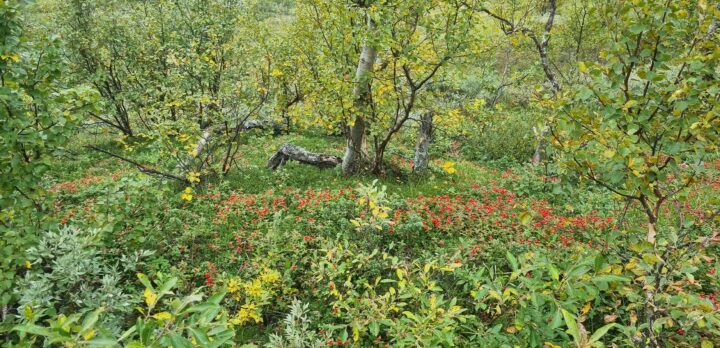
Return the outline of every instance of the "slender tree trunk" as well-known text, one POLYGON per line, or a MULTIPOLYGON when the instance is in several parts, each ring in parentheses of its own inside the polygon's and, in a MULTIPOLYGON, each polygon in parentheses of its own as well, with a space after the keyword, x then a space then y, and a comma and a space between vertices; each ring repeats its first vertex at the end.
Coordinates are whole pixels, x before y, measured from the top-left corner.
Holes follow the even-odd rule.
POLYGON ((413 168, 413 172, 418 173, 425 171, 428 167, 429 157, 429 145, 433 130, 433 111, 429 111, 421 114, 420 126, 416 145, 413 168))
MULTIPOLYGON (((560 90, 560 86, 555 75, 551 69, 547 53, 547 49, 550 38, 550 33, 553 26, 556 8, 556 0, 549 0, 548 5, 548 16, 541 39, 539 44, 536 39, 536 46, 538 50, 542 67, 547 80, 551 83, 553 96, 555 98, 560 90)), ((542 159, 542 155, 544 151, 544 138, 548 130, 548 123, 545 121, 541 130, 537 132, 536 131, 537 143, 531 162, 536 165, 540 163, 542 159)))
POLYGON ((548 127, 547 123, 544 123, 542 129, 538 131, 534 126, 533 129, 537 142, 535 150, 531 160, 531 164, 537 165, 541 163, 542 156, 544 149, 544 139, 547 133, 548 127))
POLYGON ((385 144, 381 145, 375 149, 375 153, 372 170, 373 174, 378 175, 382 174, 384 157, 384 153, 386 148, 385 144))
MULTIPOLYGON (((370 110, 370 87, 373 69, 377 56, 376 48, 367 41, 362 49, 358 65, 356 71, 355 82, 356 84, 353 91, 353 97, 355 106, 358 111, 353 124, 350 128, 347 135, 347 144, 345 153, 343 157, 342 168, 343 174, 347 175, 355 173, 362 168, 368 157, 366 149, 366 129, 365 114, 370 110)), ((373 21, 368 18, 368 30, 370 33, 375 26, 373 21)))

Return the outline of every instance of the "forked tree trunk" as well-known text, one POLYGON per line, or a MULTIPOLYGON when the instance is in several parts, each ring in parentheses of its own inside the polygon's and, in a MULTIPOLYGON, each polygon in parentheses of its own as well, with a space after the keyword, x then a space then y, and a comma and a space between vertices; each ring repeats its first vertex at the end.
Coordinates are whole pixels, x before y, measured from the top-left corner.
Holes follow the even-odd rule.
MULTIPOLYGON (((348 131, 346 150, 342 162, 342 170, 345 175, 352 174, 360 170, 367 160, 366 141, 366 122, 364 113, 368 112, 370 108, 370 86, 374 64, 376 60, 377 54, 376 48, 372 46, 369 42, 366 42, 362 50, 356 71, 355 82, 355 86, 353 92, 354 105, 358 111, 353 124, 348 131)), ((373 21, 368 18, 368 32, 371 32, 375 25, 373 21)))
POLYGON ((413 172, 418 173, 425 171, 428 167, 429 157, 429 145, 433 130, 433 111, 429 111, 421 114, 420 126, 416 145, 413 168, 413 172))
POLYGON ((267 167, 272 170, 276 170, 289 160, 294 160, 304 164, 308 164, 322 168, 333 168, 340 164, 342 160, 340 157, 332 155, 314 153, 292 144, 286 143, 281 146, 276 153, 271 156, 267 163, 267 167))

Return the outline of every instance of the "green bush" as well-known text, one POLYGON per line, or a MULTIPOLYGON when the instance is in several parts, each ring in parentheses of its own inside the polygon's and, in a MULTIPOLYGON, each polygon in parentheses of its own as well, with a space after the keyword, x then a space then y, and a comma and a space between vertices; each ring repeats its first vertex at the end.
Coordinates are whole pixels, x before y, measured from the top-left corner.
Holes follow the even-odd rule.
POLYGON ((525 110, 510 110, 506 111, 493 111, 484 119, 480 119, 479 124, 471 125, 467 137, 463 142, 462 152, 468 158, 479 161, 496 160, 506 160, 512 163, 518 163, 527 162, 533 154, 536 144, 533 127, 537 127, 537 116, 525 110))
MULTIPOLYGON (((197 292, 183 297, 175 295, 172 291, 178 283, 178 278, 172 277, 166 279, 159 274, 154 286, 144 274, 138 274, 139 281, 146 287, 143 293, 145 306, 136 308, 141 314, 130 327, 122 326, 122 334, 115 331, 121 327, 106 325, 99 320, 107 308, 101 307, 92 311, 84 311, 66 315, 62 314, 48 318, 29 309, 26 309, 24 322, 13 327, 11 331, 17 335, 17 346, 56 346, 61 344, 67 347, 87 346, 94 347, 188 347, 196 346, 211 347, 229 346, 235 334, 227 318, 227 313, 220 305, 225 293, 218 293, 203 301, 203 295, 197 292)), ((139 297, 132 300, 138 303, 143 302, 139 297)))
POLYGON ((27 250, 26 273, 15 290, 19 300, 20 307, 24 310, 51 315, 58 313, 75 313, 103 307, 102 322, 109 327, 119 327, 133 308, 137 304, 125 288, 129 277, 136 273, 138 266, 153 252, 145 251, 138 251, 132 256, 123 255, 113 258, 101 242, 103 233, 96 229, 83 230, 73 227, 63 227, 58 230, 45 232, 39 239, 38 245, 27 250))

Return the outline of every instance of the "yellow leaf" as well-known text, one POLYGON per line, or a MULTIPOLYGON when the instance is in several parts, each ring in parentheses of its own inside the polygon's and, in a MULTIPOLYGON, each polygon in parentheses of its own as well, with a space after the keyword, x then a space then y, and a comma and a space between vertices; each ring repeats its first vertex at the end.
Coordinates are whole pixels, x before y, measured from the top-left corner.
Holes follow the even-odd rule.
POLYGON ((152 306, 154 305, 158 295, 148 288, 146 288, 144 292, 144 295, 145 301, 148 306, 152 306))
POLYGON ((613 149, 608 149, 603 152, 603 155, 608 158, 612 158, 616 153, 617 152, 613 149))
POLYGON ((16 54, 4 54, 0 56, 0 59, 5 60, 9 59, 15 61, 13 62, 18 62, 19 60, 19 56, 16 54))
POLYGON ((581 310, 581 313, 584 315, 588 313, 591 308, 591 303, 589 302, 585 304, 581 310))
POLYGON ((356 343, 359 339, 360 335, 359 329, 358 331, 357 327, 353 327, 353 339, 356 343))
POLYGON ((578 62, 578 67, 580 72, 582 73, 586 73, 588 70, 588 69, 584 62, 578 62))
POLYGON ((168 320, 172 318, 172 314, 171 314, 167 312, 160 312, 153 315, 153 318, 163 321, 168 320))
POLYGON ((281 77, 285 74, 283 72, 276 68, 270 73, 271 78, 272 77, 281 77))
POLYGON ((623 105, 622 109, 625 111, 627 111, 638 103, 637 102, 636 100, 629 100, 623 105))
POLYGON ((91 338, 95 336, 95 332, 94 329, 90 329, 90 330, 83 334, 83 338, 86 340, 90 340, 91 338))

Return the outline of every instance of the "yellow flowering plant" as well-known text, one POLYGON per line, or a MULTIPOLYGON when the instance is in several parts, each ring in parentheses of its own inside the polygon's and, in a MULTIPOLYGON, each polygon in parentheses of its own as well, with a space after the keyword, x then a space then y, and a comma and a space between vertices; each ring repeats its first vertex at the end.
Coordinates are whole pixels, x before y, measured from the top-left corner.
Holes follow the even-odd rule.
POLYGON ((443 170, 444 171, 449 174, 455 174, 457 171, 455 167, 455 162, 447 161, 445 161, 441 166, 443 170))
POLYGON ((229 308, 236 308, 235 313, 229 321, 231 324, 242 326, 248 323, 253 323, 257 324, 262 322, 262 312, 264 308, 270 304, 272 299, 280 289, 282 285, 280 281, 282 276, 279 272, 268 267, 264 267, 260 273, 253 278, 243 282, 239 277, 229 277, 224 280, 224 290, 230 295, 226 300, 229 308))
POLYGON ((191 201, 193 197, 192 192, 193 194, 193 191, 191 187, 186 187, 181 195, 181 199, 185 201, 191 201))

